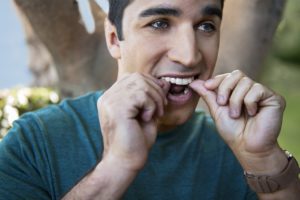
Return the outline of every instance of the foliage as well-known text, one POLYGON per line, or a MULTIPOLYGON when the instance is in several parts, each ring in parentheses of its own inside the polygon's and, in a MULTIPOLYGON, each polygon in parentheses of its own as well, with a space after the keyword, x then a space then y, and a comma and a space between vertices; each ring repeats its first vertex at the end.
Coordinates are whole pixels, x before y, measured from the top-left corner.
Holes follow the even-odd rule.
POLYGON ((286 7, 282 22, 281 23, 275 36, 274 41, 273 52, 276 57, 286 62, 297 64, 300 64, 300 27, 299 23, 300 15, 300 5, 298 0, 290 0, 292 1, 288 1, 286 7))
POLYGON ((23 113, 36 110, 46 106, 50 104, 54 104, 59 102, 59 95, 54 91, 50 89, 46 88, 14 88, 16 89, 4 90, 0 90, 0 141, 6 135, 8 131, 12 126, 13 121, 19 118, 23 113))
POLYGON ((300 136, 299 132, 300 126, 299 120, 300 106, 299 102, 300 96, 300 90, 299 86, 300 84, 300 63, 296 65, 290 62, 286 62, 281 59, 274 57, 274 54, 270 54, 265 64, 264 71, 261 78, 262 83, 267 86, 271 88, 286 99, 286 108, 284 113, 284 117, 281 131, 279 139, 279 143, 282 148, 288 150, 293 153, 297 160, 300 161, 300 145, 299 147, 300 136))

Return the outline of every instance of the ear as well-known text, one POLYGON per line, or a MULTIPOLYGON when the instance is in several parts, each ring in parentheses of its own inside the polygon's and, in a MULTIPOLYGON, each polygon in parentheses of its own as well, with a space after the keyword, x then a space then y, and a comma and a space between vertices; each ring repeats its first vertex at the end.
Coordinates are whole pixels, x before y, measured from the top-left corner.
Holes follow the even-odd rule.
POLYGON ((120 45, 117 33, 116 27, 106 18, 105 21, 105 33, 106 43, 109 51, 112 57, 116 59, 120 59, 121 58, 120 49, 120 45))

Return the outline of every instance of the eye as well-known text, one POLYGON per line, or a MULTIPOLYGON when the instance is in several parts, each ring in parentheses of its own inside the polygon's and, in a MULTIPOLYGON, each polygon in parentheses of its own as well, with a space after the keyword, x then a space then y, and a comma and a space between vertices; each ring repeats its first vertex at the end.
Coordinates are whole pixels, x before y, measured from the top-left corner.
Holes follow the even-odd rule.
POLYGON ((149 24, 152 28, 159 30, 167 29, 169 27, 169 23, 165 20, 157 20, 149 24))
POLYGON ((203 22, 205 23, 201 23, 197 28, 198 30, 208 33, 214 32, 216 29, 215 25, 209 22, 203 22))

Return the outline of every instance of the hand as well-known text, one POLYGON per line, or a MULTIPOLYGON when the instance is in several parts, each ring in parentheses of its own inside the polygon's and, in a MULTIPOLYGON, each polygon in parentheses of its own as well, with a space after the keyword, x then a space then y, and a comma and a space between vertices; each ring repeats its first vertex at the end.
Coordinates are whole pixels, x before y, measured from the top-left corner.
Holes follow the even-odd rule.
POLYGON ((234 72, 217 76, 207 81, 196 80, 189 86, 201 96, 207 104, 220 134, 240 161, 242 165, 252 165, 261 158, 266 158, 272 155, 279 150, 277 139, 280 131, 285 103, 284 99, 259 83, 256 83, 239 71, 234 72))
POLYGON ((154 144, 157 134, 157 128, 156 119, 164 114, 164 107, 167 103, 166 94, 169 89, 169 83, 150 76, 137 73, 133 74, 128 74, 122 77, 109 89, 99 98, 98 103, 99 116, 103 138, 104 148, 103 159, 108 159, 113 160, 114 163, 128 170, 139 170, 145 165, 150 148, 154 144))

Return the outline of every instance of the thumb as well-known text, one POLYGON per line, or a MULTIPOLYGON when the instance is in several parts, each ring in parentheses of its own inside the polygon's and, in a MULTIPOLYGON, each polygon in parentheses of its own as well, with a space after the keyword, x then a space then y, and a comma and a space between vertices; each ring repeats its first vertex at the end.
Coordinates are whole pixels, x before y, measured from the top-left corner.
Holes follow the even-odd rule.
MULTIPOLYGON (((211 115, 213 115, 217 109, 220 106, 217 104, 216 97, 216 93, 213 91, 207 89, 204 85, 205 81, 199 80, 195 80, 188 86, 197 93, 198 93, 199 96, 203 98, 203 99, 207 105, 210 111, 211 115)), ((213 117, 215 116, 211 116, 213 117)))

